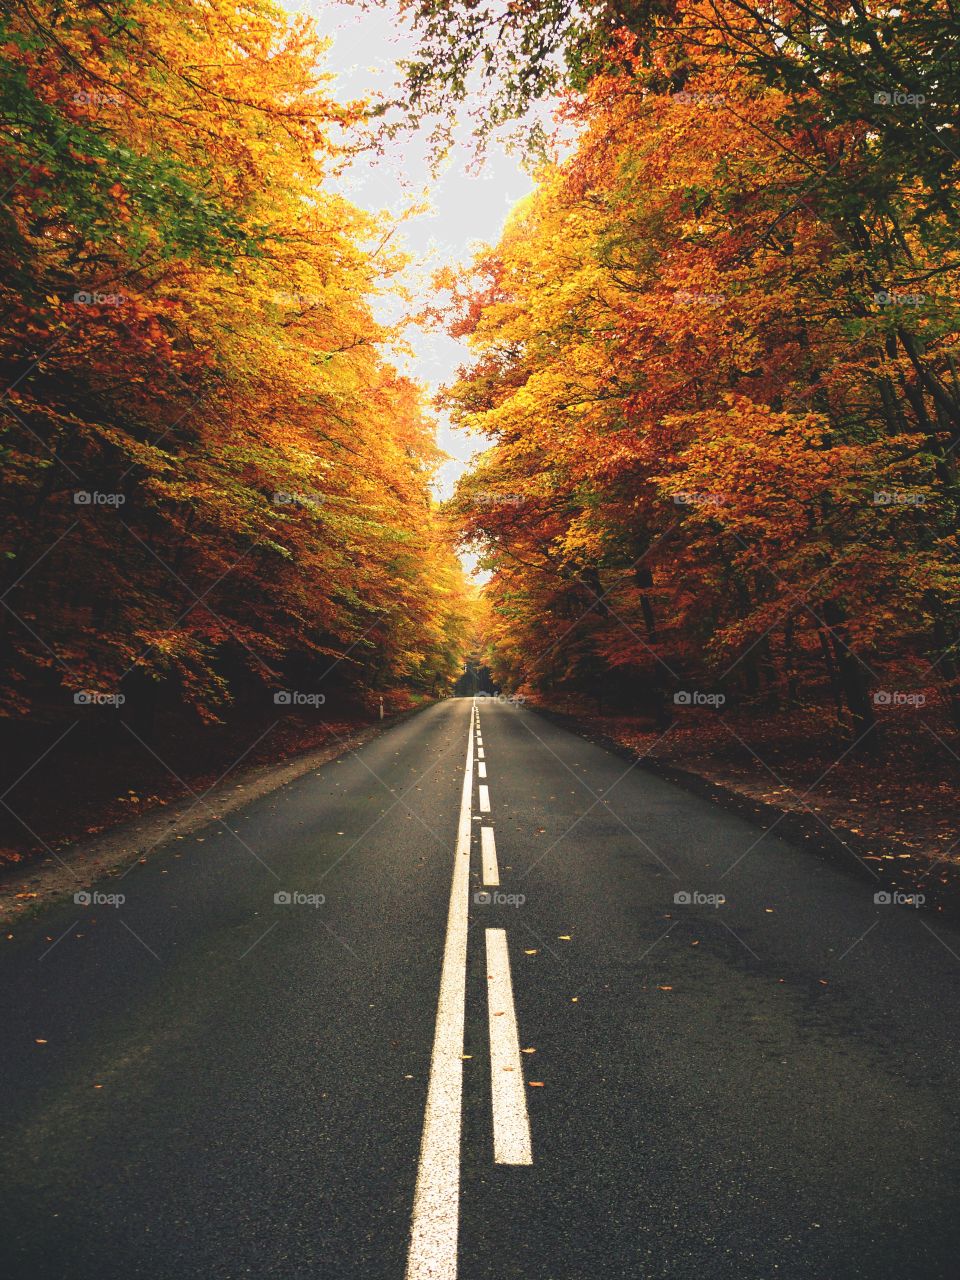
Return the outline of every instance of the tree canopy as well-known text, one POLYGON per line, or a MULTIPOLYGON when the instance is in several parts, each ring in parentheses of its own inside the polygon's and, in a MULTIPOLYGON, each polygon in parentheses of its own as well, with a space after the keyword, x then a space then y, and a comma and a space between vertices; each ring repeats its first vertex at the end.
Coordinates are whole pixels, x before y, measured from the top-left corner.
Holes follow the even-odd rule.
POLYGON ((268 0, 104 0, 103 4, 13 4, 0 21, 0 187, 2 422, 5 711, 17 715, 82 690, 113 690, 134 679, 162 685, 170 695, 209 717, 247 680, 275 686, 293 663, 314 678, 336 665, 336 682, 360 691, 405 681, 439 688, 458 672, 464 591, 459 563, 436 514, 431 482, 439 457, 421 390, 390 363, 396 333, 375 318, 375 297, 390 287, 402 260, 388 246, 390 228, 347 202, 333 187, 363 108, 338 105, 320 71, 325 45, 307 19, 290 19, 268 0))

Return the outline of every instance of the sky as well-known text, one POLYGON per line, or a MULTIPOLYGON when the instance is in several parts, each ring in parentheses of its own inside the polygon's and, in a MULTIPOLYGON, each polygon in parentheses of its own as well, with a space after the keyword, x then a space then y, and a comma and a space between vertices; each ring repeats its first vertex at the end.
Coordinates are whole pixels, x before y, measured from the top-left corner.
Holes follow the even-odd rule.
MULTIPOLYGON (((463 144, 437 178, 430 171, 427 137, 408 134, 395 141, 384 157, 365 156, 356 162, 340 187, 352 202, 369 211, 398 215, 427 192, 430 211, 413 217, 400 228, 401 241, 415 257, 426 279, 428 269, 468 261, 478 242, 496 243, 511 207, 532 189, 532 182, 517 158, 492 141, 483 167, 475 170, 468 129, 463 130, 463 144)), ((333 40, 325 69, 336 74, 335 97, 346 102, 376 92, 390 95, 398 80, 397 61, 413 53, 415 42, 390 8, 363 9, 335 0, 283 0, 288 11, 310 13, 321 33, 333 40)), ((404 371, 435 392, 469 356, 465 345, 445 335, 411 328, 408 336, 416 357, 404 371)), ((483 438, 456 431, 441 416, 438 437, 441 448, 452 457, 439 473, 438 492, 445 498, 472 455, 483 446, 483 438)))

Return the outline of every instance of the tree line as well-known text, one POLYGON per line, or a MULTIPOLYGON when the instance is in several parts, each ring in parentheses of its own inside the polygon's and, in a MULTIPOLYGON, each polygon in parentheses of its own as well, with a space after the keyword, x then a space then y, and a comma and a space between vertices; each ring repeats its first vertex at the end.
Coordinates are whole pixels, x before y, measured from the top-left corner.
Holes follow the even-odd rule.
POLYGON ((439 458, 420 389, 390 363, 396 333, 375 318, 374 302, 403 267, 385 226, 338 194, 333 181, 362 139, 363 105, 338 105, 322 67, 325 44, 307 19, 290 18, 268 0, 102 0, 96 4, 40 2, 9 5, 0 21, 0 326, 3 586, 0 637, 4 716, 57 718, 86 701, 157 702, 216 719, 240 691, 265 700, 276 687, 334 688, 355 698, 402 685, 437 691, 457 675, 465 600, 462 573, 430 488, 439 458))
MULTIPOLYGON (((950 5, 754 4, 746 0, 682 0, 668 5, 509 8, 514 55, 500 66, 488 124, 560 81, 563 122, 576 136, 569 153, 541 164, 536 191, 516 209, 499 243, 439 282, 452 293, 453 331, 469 337, 475 355, 446 396, 456 421, 489 434, 494 445, 460 487, 454 509, 488 568, 498 675, 510 685, 603 692, 645 707, 663 723, 693 691, 758 709, 819 707, 863 747, 876 746, 885 709, 938 700, 960 730, 957 446, 960 441, 957 280, 960 68, 950 5)), ((449 39, 466 23, 452 62, 424 3, 412 5, 432 55, 414 66, 422 106, 454 100, 473 65, 498 65, 495 14, 482 6, 453 5, 449 39)))

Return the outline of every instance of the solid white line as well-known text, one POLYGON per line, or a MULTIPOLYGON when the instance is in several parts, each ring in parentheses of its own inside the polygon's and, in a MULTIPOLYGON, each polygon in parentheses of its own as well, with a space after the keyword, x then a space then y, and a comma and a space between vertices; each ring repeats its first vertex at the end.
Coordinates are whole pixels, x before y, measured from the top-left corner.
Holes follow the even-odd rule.
POLYGON ((478 778, 486 778, 486 764, 481 760, 478 764, 478 778))
POLYGON ((486 826, 481 826, 481 833, 482 875, 484 885, 491 886, 499 886, 500 881, 494 834, 493 828, 486 826))
POLYGON ((456 1280, 459 1220, 464 1035, 473 763, 473 734, 469 732, 438 1002, 435 1032, 415 1194, 406 1275, 407 1280, 456 1280))
POLYGON ((515 1165, 529 1165, 533 1163, 530 1131, 510 970, 506 930, 489 928, 485 930, 488 979, 488 1001, 494 1148, 495 1163, 515 1165))
POLYGON ((481 813, 486 813, 490 811, 489 788, 485 785, 479 785, 479 808, 481 813))

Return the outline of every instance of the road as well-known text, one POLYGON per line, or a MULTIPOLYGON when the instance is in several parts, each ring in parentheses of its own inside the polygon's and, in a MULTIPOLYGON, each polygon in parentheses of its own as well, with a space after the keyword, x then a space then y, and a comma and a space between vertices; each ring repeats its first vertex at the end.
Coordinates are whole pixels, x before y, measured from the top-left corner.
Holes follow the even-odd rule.
POLYGON ((60 905, 19 926, 0 954, 3 1094, 0 1274, 10 1280, 230 1279, 363 1280, 714 1280, 927 1280, 958 1275, 958 999, 960 934, 930 913, 875 902, 868 876, 818 859, 517 706, 486 700, 452 699, 397 725, 361 748, 183 839, 174 838, 95 890, 124 900, 60 905))

